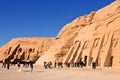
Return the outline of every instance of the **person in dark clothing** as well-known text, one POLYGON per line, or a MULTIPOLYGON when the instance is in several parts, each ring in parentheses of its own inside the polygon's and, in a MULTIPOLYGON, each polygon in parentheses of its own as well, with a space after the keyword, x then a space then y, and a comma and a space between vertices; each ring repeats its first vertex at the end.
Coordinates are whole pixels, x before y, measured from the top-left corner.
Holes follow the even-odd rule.
POLYGON ((84 64, 83 61, 78 62, 80 63, 80 67, 82 68, 84 64))
POLYGON ((52 68, 52 62, 50 60, 49 65, 50 65, 49 68, 52 68))
POLYGON ((70 63, 67 63, 67 67, 69 68, 70 67, 70 63))
POLYGON ((19 70, 21 66, 19 62, 17 64, 18 68, 19 70))
POLYGON ((58 62, 58 69, 60 69, 61 65, 60 67, 60 62, 58 62))
POLYGON ((55 61, 54 66, 56 68, 57 63, 55 61))
POLYGON ((47 62, 44 62, 44 68, 47 69, 47 62))
POLYGON ((61 68, 63 68, 63 64, 64 63, 60 62, 61 68))
POLYGON ((92 69, 96 69, 96 63, 94 62, 92 62, 92 69))
POLYGON ((31 73, 33 70, 33 62, 30 62, 31 73))
POLYGON ((6 68, 6 63, 4 62, 3 61, 2 68, 6 68))
POLYGON ((10 65, 11 64, 7 63, 7 69, 9 69, 10 65))
POLYGON ((77 67, 81 66, 80 65, 78 61, 77 63, 77 67))

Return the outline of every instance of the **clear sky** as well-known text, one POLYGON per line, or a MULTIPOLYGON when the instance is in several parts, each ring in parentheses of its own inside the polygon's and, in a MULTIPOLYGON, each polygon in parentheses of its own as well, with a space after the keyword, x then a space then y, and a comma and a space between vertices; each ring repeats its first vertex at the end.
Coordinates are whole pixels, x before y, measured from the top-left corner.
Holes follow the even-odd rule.
POLYGON ((6 43, 13 38, 22 37, 55 37, 59 32, 64 25, 70 22, 76 18, 83 15, 88 14, 92 11, 96 11, 101 8, 109 4, 115 0, 0 0, 0 46, 4 45, 6 43))

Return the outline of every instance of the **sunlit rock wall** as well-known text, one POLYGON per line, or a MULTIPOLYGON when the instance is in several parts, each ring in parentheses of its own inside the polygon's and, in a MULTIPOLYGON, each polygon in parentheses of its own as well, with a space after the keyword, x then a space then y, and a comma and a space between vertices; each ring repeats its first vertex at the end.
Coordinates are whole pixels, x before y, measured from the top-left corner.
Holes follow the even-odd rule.
POLYGON ((52 41, 55 39, 53 38, 15 38, 13 39, 2 47, 0 49, 0 54, 1 58, 0 59, 3 60, 7 59, 11 61, 15 61, 16 60, 28 62, 31 61, 36 61, 39 57, 43 55, 45 51, 49 48, 52 43, 52 41))

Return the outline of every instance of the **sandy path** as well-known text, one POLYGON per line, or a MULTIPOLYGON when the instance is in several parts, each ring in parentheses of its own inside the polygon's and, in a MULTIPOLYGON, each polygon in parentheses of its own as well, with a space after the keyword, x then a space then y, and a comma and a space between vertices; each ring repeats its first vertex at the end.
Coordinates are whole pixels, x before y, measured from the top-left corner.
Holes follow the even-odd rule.
POLYGON ((96 70, 89 69, 83 68, 84 69, 78 68, 72 68, 56 69, 47 69, 41 68, 37 66, 34 66, 34 69, 32 73, 31 73, 29 68, 23 68, 23 71, 22 72, 18 72, 17 67, 12 67, 14 66, 10 67, 10 70, 5 69, 0 67, 0 80, 120 80, 120 70, 111 70, 107 69, 101 70, 96 69, 96 70))

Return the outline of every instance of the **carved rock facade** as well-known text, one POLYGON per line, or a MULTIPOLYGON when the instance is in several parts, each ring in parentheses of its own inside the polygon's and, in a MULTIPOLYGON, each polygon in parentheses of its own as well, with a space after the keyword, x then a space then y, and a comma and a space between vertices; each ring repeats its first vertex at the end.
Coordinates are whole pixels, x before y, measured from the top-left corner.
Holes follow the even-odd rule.
POLYGON ((57 38, 60 40, 56 40, 55 44, 51 45, 50 50, 49 48, 42 57, 38 60, 36 64, 42 64, 44 60, 45 61, 61 61, 64 63, 69 63, 82 61, 84 62, 86 66, 91 66, 92 61, 96 62, 97 66, 102 67, 120 67, 120 28, 120 1, 118 0, 109 5, 104 8, 101 9, 96 12, 92 12, 91 14, 80 17, 75 20, 71 23, 68 24, 62 29, 57 38), (60 56, 57 59, 56 55, 60 56), (49 56, 46 58, 44 57, 49 56), (58 47, 55 46, 59 45, 58 46, 58 47), (56 44, 59 43, 61 44, 56 44))
POLYGON ((110 5, 96 12, 96 13, 93 18, 92 22, 81 30, 79 32, 78 37, 76 37, 73 44, 69 50, 69 51, 65 57, 63 61, 63 63, 68 62, 68 63, 77 62, 82 60, 86 65, 87 66, 91 66, 91 64, 93 61, 96 62, 97 66, 102 67, 120 67, 120 34, 120 3, 119 1, 115 1, 117 2, 114 2, 110 5), (111 11, 109 11, 110 9, 111 11), (111 9, 112 7, 112 10, 111 9), (109 12, 106 12, 107 11, 109 12))
POLYGON ((8 43, 1 48, 0 51, 1 57, 0 55, 1 62, 2 60, 4 61, 6 60, 12 62, 19 62, 17 61, 24 62, 28 62, 32 61, 35 62, 38 58, 44 54, 44 53, 49 47, 51 45, 54 38, 17 38, 13 39, 8 43))

